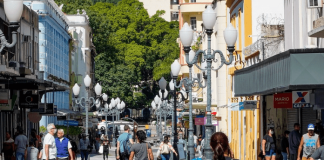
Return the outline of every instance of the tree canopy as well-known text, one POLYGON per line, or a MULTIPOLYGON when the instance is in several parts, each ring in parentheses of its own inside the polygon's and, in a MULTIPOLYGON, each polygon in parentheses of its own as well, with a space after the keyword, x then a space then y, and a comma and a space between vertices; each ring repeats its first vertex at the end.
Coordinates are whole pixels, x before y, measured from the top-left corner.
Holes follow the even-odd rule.
POLYGON ((77 9, 85 9, 89 17, 90 25, 93 31, 93 40, 98 55, 94 58, 96 67, 95 75, 97 79, 103 87, 103 91, 108 93, 109 97, 120 97, 127 105, 127 107, 143 107, 150 104, 157 92, 158 87, 156 81, 163 77, 170 78, 170 66, 174 59, 178 58, 179 52, 179 46, 176 41, 179 33, 179 25, 177 21, 168 22, 160 17, 166 11, 158 11, 150 18, 142 3, 137 0, 122 0, 118 2, 113 0, 108 1, 114 3, 107 3, 106 0, 78 0, 74 1, 64 0, 56 0, 57 4, 65 4, 62 11, 71 14, 75 14, 77 9), (133 92, 136 88, 137 85, 139 92, 133 92))

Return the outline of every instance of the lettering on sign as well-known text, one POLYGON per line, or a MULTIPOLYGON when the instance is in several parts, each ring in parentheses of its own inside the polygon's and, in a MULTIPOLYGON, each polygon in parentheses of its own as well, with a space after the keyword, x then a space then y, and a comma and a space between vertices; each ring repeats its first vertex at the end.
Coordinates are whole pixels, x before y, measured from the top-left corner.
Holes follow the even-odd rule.
POLYGON ((279 94, 274 94, 274 102, 273 100, 274 104, 274 108, 292 108, 292 93, 277 93, 279 94))
POLYGON ((294 91, 292 92, 293 104, 293 108, 308 108, 313 106, 310 103, 310 95, 311 91, 294 91))

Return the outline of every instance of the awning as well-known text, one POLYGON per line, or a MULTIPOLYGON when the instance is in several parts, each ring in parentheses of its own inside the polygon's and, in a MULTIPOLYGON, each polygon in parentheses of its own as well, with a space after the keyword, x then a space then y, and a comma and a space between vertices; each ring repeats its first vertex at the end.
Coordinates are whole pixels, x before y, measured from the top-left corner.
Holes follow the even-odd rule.
POLYGON ((80 112, 76 112, 68 109, 62 109, 58 108, 57 111, 57 116, 65 116, 70 114, 71 115, 78 115, 79 113, 80 112))
POLYGON ((261 95, 272 94, 280 92, 295 90, 313 89, 324 88, 324 76, 323 72, 324 64, 324 49, 317 49, 295 49, 286 51, 269 58, 261 62, 246 68, 239 70, 235 71, 234 80, 234 88, 235 96, 244 96, 261 95))
MULTIPOLYGON (((194 110, 195 109, 199 109, 206 110, 207 104, 208 103, 194 103, 192 105, 194 110)), ((189 109, 189 103, 186 103, 185 107, 183 108, 188 109, 189 109)), ((211 107, 217 107, 217 104, 211 104, 211 107)))

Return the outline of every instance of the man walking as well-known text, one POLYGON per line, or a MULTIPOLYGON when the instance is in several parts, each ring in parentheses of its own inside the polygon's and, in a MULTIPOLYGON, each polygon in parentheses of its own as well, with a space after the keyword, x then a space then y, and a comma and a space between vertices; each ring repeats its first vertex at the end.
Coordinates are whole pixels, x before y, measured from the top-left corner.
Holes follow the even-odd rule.
POLYGON ((17 130, 19 135, 15 137, 15 144, 14 142, 15 146, 16 156, 16 160, 24 160, 25 152, 28 146, 28 141, 26 136, 24 135, 23 134, 23 129, 19 126, 18 125, 17 130))
POLYGON ((53 123, 51 123, 47 125, 47 130, 48 132, 44 138, 43 148, 42 159, 45 160, 56 160, 57 154, 57 150, 55 141, 54 136, 54 134, 58 131, 53 123))
POLYGON ((129 155, 128 154, 126 150, 125 152, 124 148, 127 147, 122 144, 126 143, 125 144, 129 141, 132 145, 133 144, 132 135, 129 134, 130 127, 127 125, 125 125, 124 128, 124 133, 120 135, 117 141, 117 154, 116 158, 119 159, 123 160, 127 160, 129 159, 129 155))
POLYGON ((298 149, 300 142, 301 138, 301 134, 299 133, 300 127, 299 123, 295 123, 294 126, 294 130, 290 132, 288 140, 289 142, 289 160, 298 160, 296 159, 300 156, 298 156, 298 149))
POLYGON ((83 134, 82 137, 82 139, 80 139, 80 143, 81 159, 84 160, 88 160, 88 153, 89 155, 88 151, 88 147, 90 144, 89 140, 86 135, 87 134, 83 134))
POLYGON ((69 155, 70 156, 70 160, 73 160, 74 158, 72 152, 72 146, 68 138, 64 137, 64 130, 62 129, 58 129, 57 135, 57 139, 56 137, 55 141, 57 148, 57 159, 60 160, 68 160, 69 155))
MULTIPOLYGON (((302 150, 303 150, 302 160, 310 160, 311 156, 315 151, 316 149, 320 147, 320 143, 319 140, 318 135, 314 133, 315 126, 313 124, 309 124, 308 127, 308 133, 307 133, 302 136, 298 151, 298 154, 299 156, 302 150)), ((298 155, 298 158, 296 159, 300 160, 300 158, 298 155)))

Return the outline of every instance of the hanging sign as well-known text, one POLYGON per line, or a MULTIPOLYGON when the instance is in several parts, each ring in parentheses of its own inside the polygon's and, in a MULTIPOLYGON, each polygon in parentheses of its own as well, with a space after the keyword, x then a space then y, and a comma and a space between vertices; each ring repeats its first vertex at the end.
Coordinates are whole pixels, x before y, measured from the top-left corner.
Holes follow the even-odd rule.
POLYGON ((204 118, 195 118, 195 125, 204 125, 204 118))
POLYGON ((293 104, 292 106, 292 93, 277 93, 279 94, 274 94, 273 98, 273 102, 274 108, 292 108, 293 104))
POLYGON ((310 103, 310 93, 312 92, 308 91, 294 91, 292 92, 293 108, 307 108, 312 107, 310 103))
POLYGON ((250 100, 250 101, 239 102, 239 110, 250 110, 257 109, 257 101, 250 100))
POLYGON ((55 107, 53 103, 48 103, 45 105, 45 109, 46 108, 44 113, 39 113, 42 115, 48 115, 46 116, 52 115, 56 115, 57 111, 56 104, 55 107))
POLYGON ((40 103, 38 107, 39 108, 32 108, 31 107, 30 112, 37 112, 41 114, 43 113, 44 115, 46 110, 45 103, 40 103))
POLYGON ((19 107, 24 108, 38 108, 39 103, 37 102, 39 102, 38 99, 38 95, 26 94, 21 94, 19 100, 19 107))
POLYGON ((12 99, 9 99, 8 103, 6 104, 7 103, 0 104, 0 111, 4 112, 5 111, 13 111, 13 109, 16 103, 17 97, 18 96, 14 94, 12 97, 12 99))

